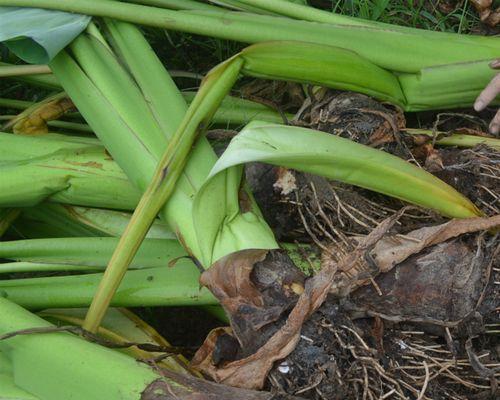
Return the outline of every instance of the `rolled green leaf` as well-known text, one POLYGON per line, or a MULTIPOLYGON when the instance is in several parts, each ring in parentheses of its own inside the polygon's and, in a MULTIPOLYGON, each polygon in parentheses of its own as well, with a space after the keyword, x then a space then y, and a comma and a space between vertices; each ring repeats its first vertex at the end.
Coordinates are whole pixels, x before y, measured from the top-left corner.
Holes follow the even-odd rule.
POLYGON ((240 53, 240 57, 245 61, 242 72, 247 75, 271 79, 279 79, 316 84, 343 90, 349 90, 363 93, 383 101, 387 101, 404 107, 407 101, 395 76, 351 51, 336 47, 300 42, 282 41, 284 42, 270 42, 253 45, 246 48, 240 53))

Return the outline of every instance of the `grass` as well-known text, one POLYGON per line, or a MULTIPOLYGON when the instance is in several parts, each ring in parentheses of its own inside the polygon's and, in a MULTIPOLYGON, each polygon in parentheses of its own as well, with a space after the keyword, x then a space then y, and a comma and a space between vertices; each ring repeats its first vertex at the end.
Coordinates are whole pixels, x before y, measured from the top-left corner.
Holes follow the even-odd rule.
POLYGON ((328 9, 334 12, 350 16, 405 26, 420 28, 430 30, 463 33, 475 32, 481 29, 481 24, 478 16, 468 0, 463 0, 456 3, 442 0, 310 0, 309 3, 319 8, 328 9))

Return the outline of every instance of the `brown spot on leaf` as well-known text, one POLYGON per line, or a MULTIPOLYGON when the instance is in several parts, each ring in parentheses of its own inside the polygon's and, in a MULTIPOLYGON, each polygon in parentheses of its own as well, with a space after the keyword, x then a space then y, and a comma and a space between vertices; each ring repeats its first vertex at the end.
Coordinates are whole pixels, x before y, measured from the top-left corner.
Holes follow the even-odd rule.
POLYGON ((252 202, 249 196, 244 187, 239 188, 238 196, 239 206, 242 213, 250 212, 252 209, 252 202))
POLYGON ((66 160, 65 162, 69 164, 79 166, 93 168, 100 169, 102 170, 103 169, 103 165, 100 163, 93 161, 83 162, 70 161, 66 160))

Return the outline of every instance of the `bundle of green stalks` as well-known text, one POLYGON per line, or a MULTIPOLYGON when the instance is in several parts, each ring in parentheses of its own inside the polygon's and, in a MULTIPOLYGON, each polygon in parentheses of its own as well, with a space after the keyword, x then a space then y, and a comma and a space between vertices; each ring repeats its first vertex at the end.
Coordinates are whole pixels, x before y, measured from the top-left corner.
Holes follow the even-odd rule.
MULTIPOLYGON (((158 366, 158 356, 177 351, 132 316, 119 314, 109 306, 213 306, 221 302, 240 344, 246 340, 242 310, 258 313, 275 305, 254 301, 249 272, 255 264, 272 271, 277 256, 292 280, 286 283, 288 312, 293 302, 304 301, 310 290, 301 271, 320 266, 307 255, 313 251, 308 245, 278 243, 242 177, 245 163, 262 162, 309 173, 366 189, 428 209, 448 218, 476 218, 484 215, 469 199, 425 170, 388 153, 322 132, 285 125, 281 114, 265 106, 229 97, 230 91, 241 76, 298 82, 363 93, 408 111, 468 106, 493 75, 487 64, 500 52, 497 39, 434 33, 370 23, 315 10, 299 2, 243 0, 207 3, 192 1, 0 0, 0 5, 55 9, 99 17, 49 64, 42 84, 65 91, 79 112, 58 127, 80 131, 80 135, 50 133, 34 136, 0 132, 0 235, 26 238, 0 242, 0 273, 9 279, 0 279, 0 384, 0 396, 24 399, 108 399, 271 398, 270 394, 235 389, 201 381, 182 359, 169 358, 158 366), (135 23, 244 42, 253 44, 211 70, 205 77, 196 95, 181 93, 135 23), (218 159, 204 134, 212 124, 245 125, 218 159), (48 310, 37 316, 26 309, 89 307, 88 311, 48 310), (238 297, 239 306, 231 305, 224 290, 238 297), (107 348, 113 345, 129 349, 125 352, 107 348), (199 288, 200 272, 206 287, 199 288)), ((442 145, 473 145, 485 141, 468 135, 443 138, 442 145)), ((0 107, 30 111, 34 105, 0 98, 0 107)), ((272 332, 280 329, 278 315, 262 323, 272 332)), ((498 146, 498 140, 488 139, 489 145, 498 146)), ((262 387, 252 381, 247 387, 262 387)))
MULTIPOLYGON (((176 30, 249 43, 289 40, 320 45, 310 50, 309 56, 314 56, 318 62, 316 68, 324 70, 320 60, 331 50, 323 45, 347 49, 365 61, 390 73, 385 79, 392 90, 402 92, 396 101, 408 111, 466 106, 470 105, 480 90, 487 84, 494 74, 488 67, 488 62, 497 57, 500 46, 495 38, 468 36, 403 28, 344 17, 302 5, 280 0, 248 0, 240 3, 247 12, 232 11, 194 1, 136 2, 77 0, 58 1, 2 0, 0 5, 48 8, 122 20, 139 24, 176 30), (256 10, 274 15, 253 14, 256 10)), ((280 55, 277 49, 273 51, 280 63, 289 62, 280 55)), ((366 83, 369 87, 379 77, 373 74, 366 83)), ((351 60, 350 68, 362 61, 351 60)))

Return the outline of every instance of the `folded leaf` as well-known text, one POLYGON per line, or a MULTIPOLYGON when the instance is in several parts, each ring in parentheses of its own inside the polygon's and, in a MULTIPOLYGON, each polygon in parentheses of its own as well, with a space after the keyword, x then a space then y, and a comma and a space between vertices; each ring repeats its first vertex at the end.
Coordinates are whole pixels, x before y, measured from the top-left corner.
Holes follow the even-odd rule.
POLYGON ((213 244, 218 243, 229 233, 234 231, 234 222, 240 219, 253 218, 253 214, 246 212, 242 203, 227 203, 227 193, 213 190, 213 185, 223 176, 231 176, 233 188, 241 178, 242 164, 250 162, 264 162, 318 175, 362 187, 424 207, 433 209, 446 216, 460 218, 479 216, 480 212, 470 201, 444 182, 427 172, 393 155, 326 133, 298 127, 284 126, 254 121, 247 125, 232 141, 212 170, 206 182, 196 196, 193 211, 194 225, 203 236, 203 260, 209 265, 225 254, 212 253, 213 244), (205 209, 218 209, 217 213, 211 213, 208 218, 205 209))
POLYGON ((0 18, 1 22, 0 41, 6 41, 6 45, 21 58, 28 62, 41 64, 46 63, 83 31, 91 20, 89 16, 63 12, 46 10, 34 8, 0 7, 0 18))

